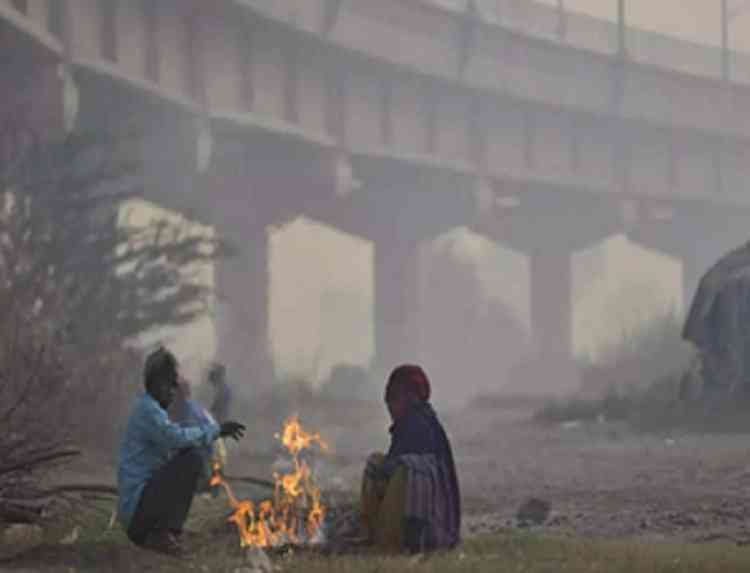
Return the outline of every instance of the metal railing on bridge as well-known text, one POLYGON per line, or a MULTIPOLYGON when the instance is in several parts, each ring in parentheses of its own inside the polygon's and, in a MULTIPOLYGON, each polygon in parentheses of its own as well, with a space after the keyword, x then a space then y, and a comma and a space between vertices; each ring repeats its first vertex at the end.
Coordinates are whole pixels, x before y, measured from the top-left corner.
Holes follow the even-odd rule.
MULTIPOLYGON (((583 49, 609 55, 617 55, 620 45, 618 23, 567 10, 562 11, 552 5, 542 4, 534 0, 475 0, 475 4, 484 20, 527 35, 557 42, 583 49)), ((722 51, 720 47, 692 42, 668 35, 627 26, 624 39, 625 57, 632 61, 715 79, 722 79, 722 51)), ((750 84, 750 54, 734 51, 729 51, 729 79, 734 83, 750 84)), ((456 11, 465 11, 469 0, 428 0, 432 3, 456 11)))

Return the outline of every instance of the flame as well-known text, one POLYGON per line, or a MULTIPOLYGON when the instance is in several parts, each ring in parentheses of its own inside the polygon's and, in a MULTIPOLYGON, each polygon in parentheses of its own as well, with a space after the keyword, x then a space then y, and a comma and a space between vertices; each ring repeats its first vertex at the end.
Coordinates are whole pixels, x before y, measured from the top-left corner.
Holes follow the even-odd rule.
POLYGON ((299 458, 299 453, 315 444, 325 453, 330 449, 318 433, 312 434, 305 432, 296 415, 286 420, 281 435, 275 435, 282 443, 292 457, 294 471, 287 474, 274 473, 275 487, 273 500, 265 500, 256 506, 251 500, 238 500, 222 475, 221 464, 215 463, 210 484, 215 487, 221 486, 225 490, 230 505, 234 510, 228 521, 235 524, 238 530, 242 547, 254 546, 269 547, 285 543, 298 544, 313 539, 320 529, 326 514, 326 509, 321 500, 321 492, 307 463, 299 458))

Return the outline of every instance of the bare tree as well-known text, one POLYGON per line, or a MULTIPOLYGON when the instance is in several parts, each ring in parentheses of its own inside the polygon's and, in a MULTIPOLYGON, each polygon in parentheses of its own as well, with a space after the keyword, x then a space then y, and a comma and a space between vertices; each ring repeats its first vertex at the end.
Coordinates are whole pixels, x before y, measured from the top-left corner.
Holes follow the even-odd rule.
POLYGON ((119 413, 140 367, 128 344, 151 329, 188 323, 204 312, 210 287, 184 270, 197 263, 209 262, 226 253, 226 247, 187 224, 164 220, 146 227, 123 226, 120 213, 123 202, 141 196, 141 164, 128 159, 139 138, 131 136, 72 134, 58 140, 41 140, 28 130, 12 122, 0 127, 0 428, 0 519, 31 520, 39 513, 49 493, 39 485, 43 470, 76 454, 71 439, 95 428, 98 435, 116 432, 119 413))

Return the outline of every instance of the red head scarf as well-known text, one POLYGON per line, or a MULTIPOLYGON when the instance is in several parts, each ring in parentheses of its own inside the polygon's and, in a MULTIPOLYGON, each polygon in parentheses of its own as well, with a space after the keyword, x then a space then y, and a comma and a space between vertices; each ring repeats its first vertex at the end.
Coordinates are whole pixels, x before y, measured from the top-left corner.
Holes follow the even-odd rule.
POLYGON ((422 401, 428 401, 431 393, 431 388, 429 380, 427 376, 421 367, 416 365, 405 364, 395 368, 389 377, 386 387, 385 395, 386 401, 390 398, 398 395, 405 394, 410 395, 422 401))

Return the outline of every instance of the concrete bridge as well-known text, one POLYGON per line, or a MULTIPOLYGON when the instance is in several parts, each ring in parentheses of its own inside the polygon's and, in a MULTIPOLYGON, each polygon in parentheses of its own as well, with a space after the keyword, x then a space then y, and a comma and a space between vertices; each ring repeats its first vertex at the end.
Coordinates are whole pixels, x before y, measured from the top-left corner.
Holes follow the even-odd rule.
POLYGON ((618 26, 519 0, 126 0, 0 0, 0 110, 49 133, 72 127, 117 127, 136 120, 149 128, 144 146, 148 198, 208 223, 244 248, 241 257, 216 265, 217 288, 232 309, 219 328, 219 355, 233 368, 256 373, 259 380, 271 380, 268 346, 268 227, 304 215, 373 242, 375 253, 375 339, 377 364, 386 367, 415 355, 419 341, 416 259, 418 245, 456 226, 466 226, 530 257, 532 333, 540 355, 564 372, 571 354, 571 255, 617 233, 682 260, 688 294, 702 271, 723 250, 746 239, 750 197, 745 188, 750 169, 750 68, 737 53, 723 59, 719 51, 629 29, 623 15, 618 26))

